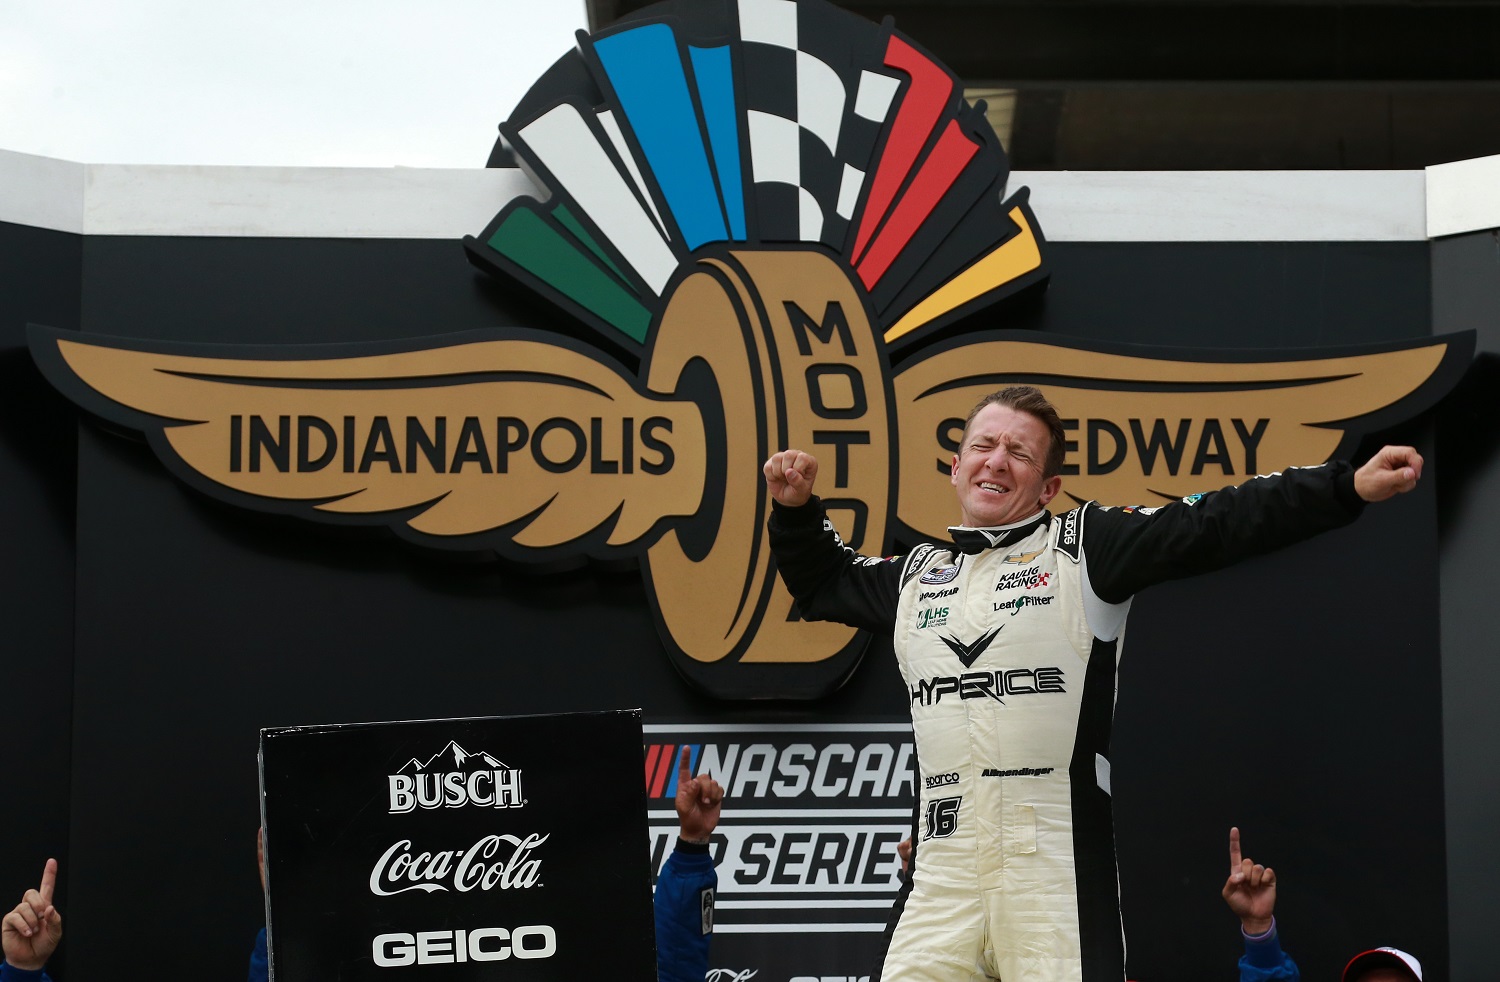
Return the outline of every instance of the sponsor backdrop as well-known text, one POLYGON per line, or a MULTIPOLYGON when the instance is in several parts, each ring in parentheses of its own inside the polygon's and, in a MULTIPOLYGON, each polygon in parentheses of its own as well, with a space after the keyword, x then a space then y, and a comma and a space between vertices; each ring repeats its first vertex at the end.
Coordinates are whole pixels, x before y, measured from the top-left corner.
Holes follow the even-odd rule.
MULTIPOLYGON (((788 18, 657 21, 585 42, 540 81, 501 131, 548 194, 475 215, 470 241, 63 235, 0 225, 7 268, 4 465, 21 490, 4 519, 28 562, 9 564, 6 610, 30 656, 7 664, 39 697, 13 700, 14 723, 43 748, 33 780, 36 814, 11 836, 28 843, 66 822, 64 909, 74 978, 105 977, 139 955, 140 924, 121 915, 121 898, 175 897, 172 939, 150 953, 157 972, 237 975, 264 914, 253 862, 256 733, 270 726, 642 708, 644 756, 618 760, 586 741, 517 744, 450 735, 360 761, 391 824, 388 799, 411 760, 431 774, 450 743, 523 772, 528 816, 543 805, 529 778, 541 766, 573 775, 580 822, 660 863, 672 843, 673 754, 682 746, 726 785, 714 975, 718 982, 861 979, 872 972, 918 779, 889 639, 801 622, 767 560, 760 460, 788 442, 821 449, 839 528, 870 553, 898 552, 941 532, 954 511, 944 470, 959 417, 978 393, 1011 380, 1035 381, 1055 394, 1071 424, 1063 493, 1145 504, 1400 439, 1432 451, 1430 408, 1467 365, 1469 338, 1433 336, 1427 242, 1049 243, 1023 189, 1008 186, 1003 151, 949 73, 887 24, 831 30, 837 11, 807 2, 788 18), (590 792, 619 771, 640 784, 629 805, 590 792)), ((1136 599, 1111 759, 1131 976, 1183 980, 1232 970, 1238 934, 1219 897, 1229 824, 1284 874, 1283 927, 1306 972, 1331 977, 1349 951, 1394 940, 1446 974, 1436 459, 1427 482, 1335 534, 1221 573, 1158 588, 1136 599)), ((614 920, 602 864, 568 891, 586 918, 614 920)), ((391 920, 385 958, 420 950, 418 932, 472 928, 391 920)), ((564 850, 549 838, 527 853, 562 875, 564 850)), ((631 971, 601 942, 587 971, 631 971)), ((374 854, 347 888, 368 892, 374 854)), ((503 835, 555 834, 518 819, 503 835)), ((478 928, 552 924, 529 915, 478 928)))
POLYGON ((602 949, 611 952, 612 976, 646 982, 656 978, 649 877, 640 843, 646 827, 642 789, 632 774, 642 740, 638 712, 283 728, 263 731, 260 756, 268 874, 268 939, 277 978, 383 979, 406 969, 441 966, 444 977, 543 980, 588 974, 602 949), (583 795, 573 763, 583 758, 596 764, 583 795), (590 916, 590 908, 609 911, 609 917, 590 916))
MULTIPOLYGON (((204 496, 169 474, 149 447, 87 420, 77 427, 75 524, 53 521, 73 498, 71 430, 43 442, 31 407, 6 425, 31 441, 7 443, 10 465, 42 489, 16 526, 62 558, 11 569, 13 597, 36 597, 12 615, 73 670, 55 685, 72 696, 46 716, 13 706, 57 763, 36 782, 41 813, 67 808, 66 851, 17 824, 17 840, 63 852, 69 937, 69 971, 81 978, 112 972, 138 934, 119 914, 119 898, 168 882, 190 895, 177 941, 160 957, 175 972, 239 973, 264 913, 254 866, 257 732, 265 726, 643 707, 651 744, 811 743, 816 755, 786 761, 814 772, 828 745, 865 743, 797 728, 901 721, 908 701, 885 638, 874 638, 845 684, 814 703, 726 703, 708 697, 675 669, 664 648, 638 564, 601 560, 554 570, 417 548, 391 536, 264 515, 204 496), (786 736, 720 735, 699 726, 787 727, 786 736)), ((1134 610, 1113 741, 1116 821, 1134 976, 1185 980, 1236 957, 1236 933, 1219 899, 1227 826, 1246 827, 1247 847, 1286 870, 1285 922, 1305 966, 1336 972, 1341 954, 1367 943, 1401 937, 1440 966, 1446 939, 1441 901, 1412 907, 1406 898, 1444 896, 1435 508, 1431 483, 1349 528, 1271 558, 1141 595, 1134 610), (1368 863, 1398 848, 1401 864, 1368 863)), ((80 324, 91 335, 235 344, 382 340, 500 324, 537 324, 547 316, 475 276, 452 242, 87 237, 80 324)), ((1049 294, 1006 316, 1012 327, 1107 340, 1261 348, 1272 358, 1300 338, 1330 345, 1427 337, 1426 244, 1270 244, 1053 245, 1049 294)), ((869 975, 877 932, 720 933, 713 966, 766 981, 869 975)), ((785 847, 784 877, 812 875, 811 845, 774 835, 740 848, 737 870, 770 878, 785 847)), ((728 781, 729 808, 786 808, 770 787, 749 778, 728 781)), ((30 364, 17 364, 53 418, 68 418, 30 364)), ((881 828, 893 830, 909 801, 882 800, 881 828)), ((812 818, 742 819, 808 834, 812 818)), ((36 678, 58 663, 15 663, 12 678, 36 678)), ((645 784, 658 831, 669 803, 645 784)), ((809 899, 876 924, 883 908, 834 907, 809 899)), ((854 773, 843 755, 823 757, 838 779, 854 773)), ((1430 446, 1422 425, 1388 434, 1430 446)), ((23 245, 37 234, 6 226, 0 237, 23 245)), ((572 761, 584 783, 596 765, 586 753, 572 761)), ((758 485, 757 467, 736 479, 758 485)))

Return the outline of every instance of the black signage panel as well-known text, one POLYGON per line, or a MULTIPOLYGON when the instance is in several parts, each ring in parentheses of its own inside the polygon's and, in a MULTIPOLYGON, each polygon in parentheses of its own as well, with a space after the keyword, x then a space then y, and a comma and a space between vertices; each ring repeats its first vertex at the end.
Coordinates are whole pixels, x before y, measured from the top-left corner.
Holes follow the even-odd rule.
POLYGON ((653 982, 655 969, 646 814, 640 774, 642 738, 640 711, 278 728, 262 730, 260 759, 268 880, 268 931, 273 977, 288 982, 307 980, 506 979, 518 982, 584 976, 597 970, 599 953, 607 950, 614 978, 653 982))

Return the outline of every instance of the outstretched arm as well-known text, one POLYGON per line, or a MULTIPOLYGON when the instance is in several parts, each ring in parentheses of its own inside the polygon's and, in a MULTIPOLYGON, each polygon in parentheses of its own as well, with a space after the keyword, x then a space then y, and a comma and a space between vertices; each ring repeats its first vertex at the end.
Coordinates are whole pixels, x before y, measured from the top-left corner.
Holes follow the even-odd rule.
POLYGON ((1083 536, 1090 585, 1098 597, 1108 603, 1121 603, 1143 588, 1156 583, 1215 570, 1253 556, 1264 554, 1352 522, 1367 505, 1412 490, 1420 477, 1424 461, 1412 447, 1385 446, 1357 471, 1340 461, 1252 478, 1240 484, 1151 508, 1130 509, 1089 507, 1082 512, 1083 536))
POLYGON ((6 963, 18 969, 34 972, 42 970, 62 939, 62 917, 52 903, 58 867, 57 860, 49 858, 45 863, 40 885, 35 889, 27 890, 19 904, 0 921, 0 942, 6 963))

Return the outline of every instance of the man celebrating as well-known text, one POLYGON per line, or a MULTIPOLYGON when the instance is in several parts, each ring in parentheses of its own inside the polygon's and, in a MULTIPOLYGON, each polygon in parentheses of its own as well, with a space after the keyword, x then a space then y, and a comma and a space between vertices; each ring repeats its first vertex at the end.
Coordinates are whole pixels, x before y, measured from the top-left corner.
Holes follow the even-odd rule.
POLYGON ((993 977, 1007 982, 1123 980, 1124 960, 1110 810, 1108 748, 1120 646, 1131 597, 1147 585, 1219 568, 1351 522, 1365 505, 1414 488, 1423 462, 1412 448, 1387 447, 1356 472, 1343 462, 1292 470, 1156 508, 1111 508, 1092 503, 1054 517, 1045 508, 1060 491, 1065 435, 1059 415, 1038 389, 1019 385, 991 394, 971 411, 951 472, 961 519, 948 545, 922 544, 905 557, 863 560, 843 545, 813 493, 819 462, 801 450, 785 450, 768 459, 763 470, 774 503, 769 527, 778 566, 803 616, 894 633, 894 648, 909 692, 920 775, 920 825, 914 872, 884 963, 883 980, 962 982, 993 977))

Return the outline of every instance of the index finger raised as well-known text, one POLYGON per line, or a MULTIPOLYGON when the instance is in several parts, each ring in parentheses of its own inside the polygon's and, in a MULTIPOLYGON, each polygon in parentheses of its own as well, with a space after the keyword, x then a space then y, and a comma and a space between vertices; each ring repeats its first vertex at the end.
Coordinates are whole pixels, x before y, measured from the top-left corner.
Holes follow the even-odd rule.
POLYGON ((1230 867, 1231 874, 1240 869, 1242 860, 1240 838, 1240 833, 1238 827, 1231 827, 1229 835, 1229 845, 1230 867))
POLYGON ((57 861, 53 858, 49 858, 45 863, 39 890, 40 897, 43 905, 49 907, 52 903, 57 871, 57 861))

